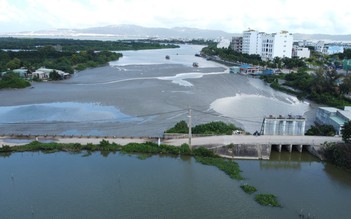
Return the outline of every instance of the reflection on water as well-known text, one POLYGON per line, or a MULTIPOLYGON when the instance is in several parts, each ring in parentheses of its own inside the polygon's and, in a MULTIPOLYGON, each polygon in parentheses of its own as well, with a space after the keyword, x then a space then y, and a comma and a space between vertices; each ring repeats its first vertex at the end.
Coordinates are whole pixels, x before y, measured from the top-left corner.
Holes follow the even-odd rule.
POLYGON ((205 59, 200 57, 196 57, 194 53, 199 53, 204 46, 202 45, 181 45, 180 48, 174 49, 147 50, 133 51, 120 51, 124 56, 117 61, 113 61, 109 64, 114 67, 115 66, 119 67, 127 65, 146 65, 169 64, 180 64, 188 66, 192 66, 192 62, 198 62, 200 67, 213 67, 222 66, 219 64, 214 62, 208 61, 205 59), (169 60, 165 59, 166 54, 170 56, 169 60))
POLYGON ((270 158, 270 160, 261 160, 259 161, 261 170, 262 169, 271 169, 269 168, 276 169, 301 169, 301 163, 306 163, 319 162, 318 158, 312 156, 307 152, 305 151, 301 153, 296 151, 293 151, 290 153, 286 151, 279 152, 272 150, 270 158))
POLYGON ((116 107, 112 106, 105 106, 94 103, 61 102, 57 102, 55 103, 33 104, 29 105, 7 106, 0 107, 0 123, 19 123, 42 122, 97 122, 116 121, 123 122, 134 121, 138 121, 138 119, 127 115, 120 112, 116 107))
POLYGON ((336 183, 337 183, 345 188, 346 188, 350 189, 351 185, 351 171, 345 171, 344 169, 336 167, 336 166, 330 163, 325 163, 324 166, 324 170, 327 174, 327 175, 330 179, 332 181, 336 183))

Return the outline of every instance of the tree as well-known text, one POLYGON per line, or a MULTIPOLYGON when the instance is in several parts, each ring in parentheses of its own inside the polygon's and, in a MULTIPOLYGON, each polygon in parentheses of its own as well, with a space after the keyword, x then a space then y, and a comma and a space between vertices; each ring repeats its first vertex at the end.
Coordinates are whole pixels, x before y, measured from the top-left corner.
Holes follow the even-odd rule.
POLYGON ((21 67, 21 63, 20 59, 16 58, 15 58, 11 60, 6 64, 8 65, 6 65, 8 69, 12 69, 10 70, 16 69, 21 67))
POLYGON ((333 136, 335 135, 335 131, 332 125, 324 125, 314 124, 316 125, 312 125, 308 131, 304 134, 306 135, 323 136, 333 136))
POLYGON ((179 122, 174 126, 174 127, 166 131, 166 133, 186 133, 184 134, 188 133, 188 129, 189 131, 187 123, 183 120, 179 122))
POLYGON ((351 75, 347 75, 347 77, 346 75, 342 83, 339 87, 340 89, 340 93, 343 94, 348 94, 351 90, 351 75))
POLYGON ((351 134, 351 121, 347 122, 346 122, 343 127, 341 131, 343 141, 346 143, 349 143, 350 142, 351 134))
POLYGON ((52 80, 61 80, 62 79, 61 75, 56 71, 54 69, 51 73, 50 71, 49 78, 52 80))
POLYGON ((273 62, 273 63, 275 67, 280 69, 281 67, 282 69, 282 59, 279 57, 274 57, 273 62))

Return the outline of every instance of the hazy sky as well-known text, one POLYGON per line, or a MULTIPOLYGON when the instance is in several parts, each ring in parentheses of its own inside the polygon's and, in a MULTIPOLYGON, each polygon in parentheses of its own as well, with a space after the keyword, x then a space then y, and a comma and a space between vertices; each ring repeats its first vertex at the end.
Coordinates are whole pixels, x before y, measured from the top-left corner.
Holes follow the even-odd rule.
POLYGON ((349 0, 317 1, 319 0, 239 0, 177 0, 173 1, 163 0, 0 0, 0 32, 29 31, 56 28, 80 28, 124 24, 132 24, 150 27, 189 27, 221 30, 233 33, 239 33, 249 28, 269 33, 284 30, 295 33, 351 34, 351 13, 350 8, 351 4, 349 0))

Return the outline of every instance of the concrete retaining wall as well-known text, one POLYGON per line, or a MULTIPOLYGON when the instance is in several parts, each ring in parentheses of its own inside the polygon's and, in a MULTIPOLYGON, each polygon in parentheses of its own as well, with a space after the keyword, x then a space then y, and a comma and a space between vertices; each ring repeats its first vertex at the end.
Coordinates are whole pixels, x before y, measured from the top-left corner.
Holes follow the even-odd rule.
POLYGON ((232 144, 232 145, 221 147, 214 148, 214 151, 221 156, 229 158, 238 159, 268 159, 270 158, 271 150, 271 146, 267 144, 260 145, 240 144, 232 144))

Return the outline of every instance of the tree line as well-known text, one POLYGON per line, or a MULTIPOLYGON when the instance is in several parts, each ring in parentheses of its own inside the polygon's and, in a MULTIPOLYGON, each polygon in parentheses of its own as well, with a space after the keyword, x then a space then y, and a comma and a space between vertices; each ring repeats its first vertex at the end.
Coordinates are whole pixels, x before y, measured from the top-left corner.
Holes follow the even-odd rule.
POLYGON ((41 47, 50 46, 58 46, 62 52, 71 52, 92 50, 95 51, 102 51, 106 50, 110 51, 133 50, 153 49, 172 48, 178 48, 179 46, 172 44, 154 42, 149 40, 125 40, 111 41, 89 40, 63 39, 36 38, 18 38, 8 37, 6 38, 0 38, 0 49, 21 50, 36 50, 41 47))
POLYGON ((119 59, 122 55, 121 53, 117 53, 108 51, 104 51, 96 52, 94 50, 90 50, 77 52, 61 52, 57 51, 51 46, 46 46, 34 51, 6 51, 0 50, 0 72, 21 68, 26 68, 30 72, 32 72, 39 68, 44 66, 48 68, 61 70, 68 73, 72 73, 76 70, 82 70, 86 68, 99 66, 105 64, 110 61, 119 59))
POLYGON ((309 99, 321 104, 324 104, 342 109, 346 105, 351 105, 351 101, 344 96, 350 92, 351 92, 351 75, 343 76, 343 80, 341 80, 341 75, 337 73, 335 69, 330 69, 320 68, 312 74, 308 73, 306 69, 301 68, 296 71, 285 75, 284 74, 276 75, 269 75, 261 76, 261 80, 262 79, 271 84, 270 86, 275 89, 281 90, 285 92, 291 93, 295 95, 300 99, 309 99), (281 84, 277 81, 282 78, 285 82, 281 84), (293 90, 285 88, 287 86, 295 89, 293 90))
POLYGON ((284 57, 284 58, 275 57, 272 61, 263 61, 260 56, 261 55, 255 54, 251 55, 239 52, 237 52, 229 48, 217 48, 216 44, 211 44, 207 47, 203 48, 201 52, 205 55, 208 56, 217 56, 223 60, 233 62, 249 63, 250 64, 268 67, 271 68, 282 68, 283 66, 290 69, 293 68, 306 67, 306 63, 300 58, 295 57, 291 58, 284 57))
MULTIPOLYGON (((233 124, 227 124, 221 121, 217 121, 215 122, 211 122, 203 124, 195 125, 197 126, 192 127, 192 133, 195 134, 200 134, 219 135, 232 135, 233 131, 237 130, 241 130, 243 129, 237 127, 233 124)), ((187 134, 189 130, 188 125, 184 120, 183 120, 173 125, 175 126, 165 131, 165 133, 176 133, 187 134)))

